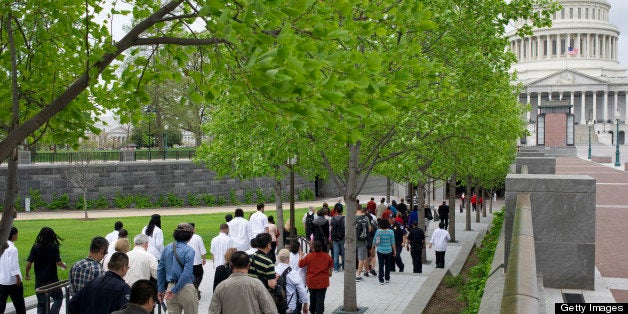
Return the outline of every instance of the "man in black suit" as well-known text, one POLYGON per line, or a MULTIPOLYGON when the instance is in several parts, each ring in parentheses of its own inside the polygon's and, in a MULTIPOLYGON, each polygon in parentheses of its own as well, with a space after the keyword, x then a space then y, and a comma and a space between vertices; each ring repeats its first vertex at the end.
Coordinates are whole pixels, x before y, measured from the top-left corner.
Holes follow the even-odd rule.
POLYGON ((438 207, 438 211, 439 219, 443 222, 445 227, 443 228, 446 230, 448 230, 448 223, 449 207, 446 203, 446 201, 443 201, 441 205, 438 207))

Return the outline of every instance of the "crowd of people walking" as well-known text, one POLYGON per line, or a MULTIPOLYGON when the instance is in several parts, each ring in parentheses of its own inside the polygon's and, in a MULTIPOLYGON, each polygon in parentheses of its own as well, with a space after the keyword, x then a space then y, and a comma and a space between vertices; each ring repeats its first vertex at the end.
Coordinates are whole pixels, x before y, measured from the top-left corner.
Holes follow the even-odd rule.
MULTIPOLYGON (((311 206, 301 220, 311 250, 305 253, 298 241, 288 241, 287 233, 298 228, 286 224, 283 235, 272 217, 264 213, 264 204, 257 204, 257 210, 246 220, 240 207, 225 217, 225 223, 219 224, 219 234, 211 240, 209 248, 215 273, 209 313, 323 313, 325 309, 325 297, 332 273, 345 271, 345 240, 346 228, 356 228, 356 283, 370 276, 377 277, 380 286, 391 282, 390 272, 404 272, 406 266, 400 255, 404 248, 411 253, 414 274, 422 272, 421 254, 426 242, 427 226, 432 217, 430 208, 420 211, 416 204, 410 211, 404 201, 387 203, 383 197, 378 205, 373 198, 363 207, 358 200, 354 226, 346 226, 343 206, 340 199, 331 209, 326 202, 318 211, 311 206), (418 227, 420 218, 426 219, 425 229, 418 227), (279 237, 284 238, 285 247, 277 247, 279 237)), ((70 300, 67 305, 68 313, 150 313, 157 305, 170 313, 197 313, 202 293, 199 288, 203 278, 207 252, 202 237, 197 234, 194 223, 179 223, 170 238, 163 234, 160 215, 154 214, 140 233, 134 236, 132 250, 128 232, 121 221, 115 222, 113 231, 104 237, 98 236, 92 239, 87 257, 73 264, 69 270, 70 300)), ((66 268, 59 251, 61 239, 51 228, 42 227, 27 258, 25 278, 30 280, 30 270, 34 264, 35 286, 41 287, 58 281, 57 267, 66 268)), ((0 258, 0 313, 4 312, 5 302, 10 295, 17 313, 25 313, 22 281, 14 242, 18 237, 18 230, 13 226, 7 248, 0 258)), ((430 247, 435 246, 437 267, 443 267, 447 242, 450 238, 447 231, 449 208, 444 201, 437 211, 441 219, 439 227, 430 238, 430 247)), ((63 292, 58 288, 47 295, 37 294, 37 313, 59 313, 63 299, 63 292), (52 299, 51 306, 46 310, 46 296, 52 299)))

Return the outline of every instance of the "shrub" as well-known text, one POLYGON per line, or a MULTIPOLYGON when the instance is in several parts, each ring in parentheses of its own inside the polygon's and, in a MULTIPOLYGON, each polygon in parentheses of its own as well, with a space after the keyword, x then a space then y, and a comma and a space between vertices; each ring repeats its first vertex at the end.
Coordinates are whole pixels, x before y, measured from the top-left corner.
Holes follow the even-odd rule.
POLYGON ((40 190, 29 188, 29 193, 31 200, 31 208, 35 210, 39 209, 40 208, 44 208, 48 207, 48 204, 42 199, 40 190))
POLYGON ((215 206, 216 202, 216 197, 209 193, 203 193, 201 196, 202 199, 205 206, 215 206))
POLYGON ((239 205, 239 202, 236 195, 236 190, 232 188, 231 188, 229 192, 229 196, 230 204, 233 205, 239 205))
POLYGON ((469 274, 469 280, 461 290, 461 297, 466 299, 468 306, 463 313, 477 313, 480 305, 483 294, 485 284, 489 274, 492 261, 495 251, 499 236, 503 224, 504 208, 500 211, 493 212, 493 218, 492 225, 489 231, 482 241, 482 245, 477 249, 478 259, 478 264, 470 269, 469 274))
POLYGON ((159 195, 157 199, 153 204, 156 207, 163 207, 167 206, 167 203, 166 196, 162 195, 159 195))
POLYGON ((187 193, 187 202, 189 206, 199 206, 200 204, 200 202, 198 194, 194 193, 187 193))
POLYGON ((99 195, 95 200, 89 201, 88 202, 88 206, 91 208, 102 209, 106 209, 110 207, 109 201, 105 196, 101 195, 99 195))
POLYGON ((217 198, 216 202, 218 206, 220 206, 225 205, 227 201, 225 197, 219 195, 217 198))
POLYGON ((247 204, 253 204, 253 191, 251 190, 245 190, 244 197, 244 203, 247 204))
POLYGON ((136 195, 134 199, 135 205, 138 208, 149 208, 154 207, 153 203, 151 202, 151 198, 150 196, 142 195, 138 195, 140 194, 136 195))
POLYGON ((315 199, 315 196, 313 191, 308 187, 306 187, 298 192, 298 197, 299 201, 303 202, 304 201, 310 201, 315 199))
POLYGON ((172 193, 168 193, 166 197, 166 203, 167 207, 181 207, 184 205, 184 201, 183 200, 172 193))
POLYGON ((256 190, 256 203, 265 203, 267 200, 266 196, 264 192, 261 188, 258 187, 256 190))
POLYGON ((67 209, 71 208, 69 201, 69 197, 67 193, 61 194, 63 195, 58 195, 55 193, 53 193, 52 201, 48 204, 50 209, 67 209))
POLYGON ((113 199, 113 203, 114 207, 122 209, 129 208, 134 201, 134 197, 131 195, 124 195, 120 193, 116 193, 115 197, 113 199))
POLYGON ((14 206, 16 211, 24 211, 24 206, 23 208, 22 203, 20 195, 16 195, 16 200, 15 198, 14 206))

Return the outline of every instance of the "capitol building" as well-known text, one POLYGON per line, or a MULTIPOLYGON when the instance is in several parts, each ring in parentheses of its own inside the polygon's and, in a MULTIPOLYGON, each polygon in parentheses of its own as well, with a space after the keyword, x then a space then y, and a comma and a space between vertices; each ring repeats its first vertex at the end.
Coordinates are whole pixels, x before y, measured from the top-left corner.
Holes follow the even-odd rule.
POLYGON ((619 32, 617 27, 609 23, 610 4, 605 0, 561 0, 562 9, 554 13, 551 28, 534 29, 532 36, 519 37, 514 30, 508 33, 510 48, 516 55, 517 62, 512 69, 517 75, 517 82, 523 85, 519 99, 520 103, 528 105, 529 110, 525 117, 528 122, 528 135, 520 140, 522 145, 558 146, 586 145, 590 127, 595 143, 613 145, 615 140, 624 145, 626 128, 625 124, 628 119, 627 103, 628 79, 625 68, 620 66, 618 58, 618 42, 619 32), (619 132, 615 132, 617 120, 619 120, 619 132), (561 119, 554 118, 558 112, 561 119))

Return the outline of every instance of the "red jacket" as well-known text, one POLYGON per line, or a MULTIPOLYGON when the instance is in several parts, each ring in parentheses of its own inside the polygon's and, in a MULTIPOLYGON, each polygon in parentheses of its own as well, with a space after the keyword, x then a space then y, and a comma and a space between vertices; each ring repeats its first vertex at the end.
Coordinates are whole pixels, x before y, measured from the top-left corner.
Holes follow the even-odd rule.
POLYGON ((330 272, 333 267, 333 261, 329 254, 325 252, 313 252, 306 255, 303 259, 299 261, 299 268, 307 267, 306 276, 306 284, 309 289, 321 289, 329 287, 329 282, 330 272))
POLYGON ((477 195, 473 195, 471 198, 471 204, 476 204, 477 202, 477 195))

